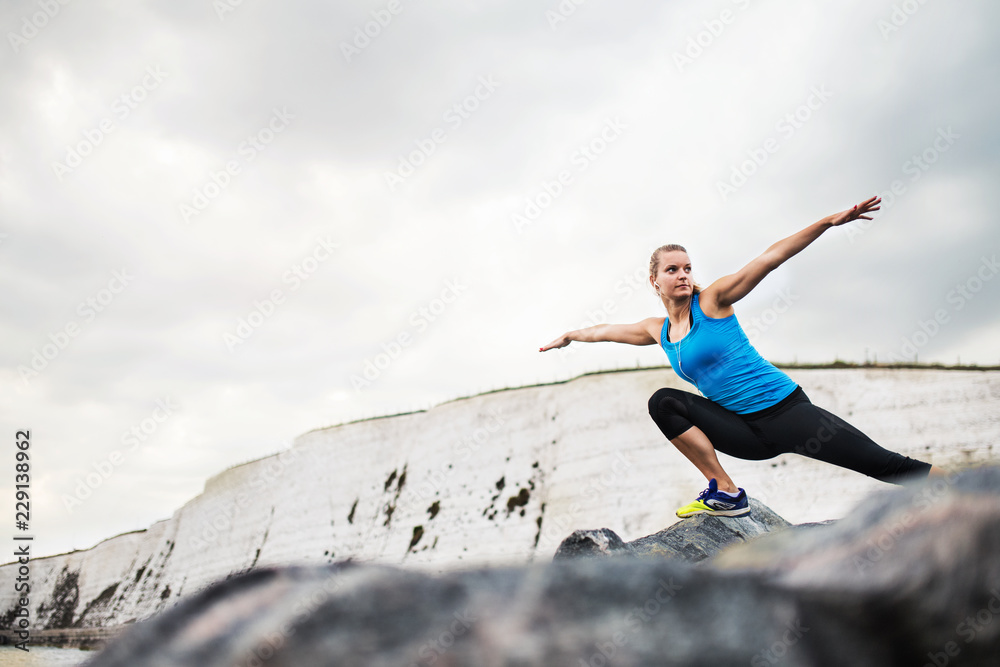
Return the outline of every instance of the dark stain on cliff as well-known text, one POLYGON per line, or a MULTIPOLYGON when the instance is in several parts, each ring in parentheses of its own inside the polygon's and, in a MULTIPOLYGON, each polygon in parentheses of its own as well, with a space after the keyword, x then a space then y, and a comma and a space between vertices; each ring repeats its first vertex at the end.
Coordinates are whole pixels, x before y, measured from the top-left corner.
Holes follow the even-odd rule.
POLYGON ((254 558, 248 569, 252 569, 256 566, 262 549, 269 535, 269 531, 274 519, 275 508, 273 505, 271 511, 268 523, 259 546, 256 550, 254 558))
POLYGON ((171 593, 171 590, 169 585, 167 585, 164 589, 160 596, 160 599, 163 600, 168 599, 171 593))
MULTIPOLYGON (((404 464, 403 470, 399 478, 394 496, 391 502, 386 503, 385 508, 386 519, 384 524, 387 528, 390 525, 393 512, 395 511, 402 488, 405 483, 407 465, 404 464)), ((394 470, 386 482, 385 490, 388 491, 393 479, 396 477, 397 472, 394 470)))
POLYGON ((347 518, 349 524, 353 524, 355 513, 359 500, 357 497, 352 506, 349 514, 347 518))
POLYGON ((505 476, 500 478, 501 479, 496 482, 496 488, 498 491, 502 491, 505 487, 506 483, 505 482, 505 476))
POLYGON ((138 583, 142 576, 145 571, 145 566, 141 567, 137 570, 134 580, 134 583, 138 583))
MULTIPOLYGON (((14 606, 7 611, 0 619, 0 628, 9 629, 13 629, 15 621, 18 611, 22 608, 17 604, 17 600, 14 601, 14 606)), ((5 640, 0 640, 0 645, 5 645, 5 640)))
POLYGON ((540 508, 540 515, 537 517, 536 522, 538 529, 535 536, 534 541, 534 547, 537 548, 538 544, 541 534, 543 521, 543 517, 546 505, 543 501, 540 508))
POLYGON ((423 535, 424 531, 422 524, 414 527, 412 536, 411 541, 408 547, 408 551, 411 551, 415 545, 419 542, 423 535))
POLYGON ((507 502, 507 511, 508 515, 513 512, 516 507, 524 507, 528 502, 530 498, 530 493, 528 489, 522 488, 516 496, 511 496, 507 502))
POLYGON ((429 518, 432 519, 436 517, 440 510, 440 501, 435 501, 427 510, 430 516, 429 518))
MULTIPOLYGON (((118 583, 114 583, 102 591, 95 599, 90 602, 72 627, 91 627, 86 624, 87 616, 92 612, 106 610, 110 604, 118 588, 118 583)), ((101 619, 98 619, 94 624, 99 625, 101 619)), ((59 626, 63 628, 69 626, 59 626)))
MULTIPOLYGON (((51 599, 49 601, 52 611, 43 629, 51 629, 71 627, 74 614, 79 601, 79 591, 78 586, 79 572, 70 572, 68 567, 64 567, 57 580, 51 599)), ((38 616, 42 616, 47 607, 44 601, 38 610, 38 616)))

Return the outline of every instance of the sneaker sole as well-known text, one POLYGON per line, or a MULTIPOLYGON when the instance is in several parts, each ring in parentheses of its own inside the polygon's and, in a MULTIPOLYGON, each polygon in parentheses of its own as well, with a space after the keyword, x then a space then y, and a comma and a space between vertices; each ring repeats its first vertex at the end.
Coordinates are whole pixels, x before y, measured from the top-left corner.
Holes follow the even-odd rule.
POLYGON ((730 510, 698 510, 685 514, 676 513, 679 518, 685 518, 701 514, 706 514, 716 516, 724 516, 733 517, 742 516, 750 513, 750 507, 745 508, 730 510))

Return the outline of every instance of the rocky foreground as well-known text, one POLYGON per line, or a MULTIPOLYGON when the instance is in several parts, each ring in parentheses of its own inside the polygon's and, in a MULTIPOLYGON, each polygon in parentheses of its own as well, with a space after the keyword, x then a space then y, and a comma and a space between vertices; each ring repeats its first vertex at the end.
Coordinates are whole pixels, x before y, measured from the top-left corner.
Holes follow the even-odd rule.
POLYGON ((219 583, 155 617, 129 628, 88 664, 92 667, 383 665, 565 666, 642 665, 997 665, 1000 648, 1000 468, 983 468, 905 488, 891 488, 870 497, 835 524, 784 528, 758 503, 749 519, 698 518, 679 523, 675 530, 626 545, 609 530, 582 531, 567 539, 554 563, 519 567, 471 569, 433 576, 397 567, 346 562, 324 566, 263 569, 219 583), (673 534, 698 529, 717 535, 688 553, 668 547, 673 534))

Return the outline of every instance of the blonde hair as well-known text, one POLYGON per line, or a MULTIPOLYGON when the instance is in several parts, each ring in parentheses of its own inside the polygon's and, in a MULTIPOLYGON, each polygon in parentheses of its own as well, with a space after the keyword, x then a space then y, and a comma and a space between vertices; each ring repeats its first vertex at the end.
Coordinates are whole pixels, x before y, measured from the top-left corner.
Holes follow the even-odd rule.
MULTIPOLYGON (((667 244, 659 247, 653 252, 650 260, 649 269, 650 277, 655 279, 658 270, 660 254, 662 252, 680 251, 687 254, 687 249, 678 244, 667 244)), ((692 295, 697 294, 701 291, 701 287, 692 279, 692 295)))

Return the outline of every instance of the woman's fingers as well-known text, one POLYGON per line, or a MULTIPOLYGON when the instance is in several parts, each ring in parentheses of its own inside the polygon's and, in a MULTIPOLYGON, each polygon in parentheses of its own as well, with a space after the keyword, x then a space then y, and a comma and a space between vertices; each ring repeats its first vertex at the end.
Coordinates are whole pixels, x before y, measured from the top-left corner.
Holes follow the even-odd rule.
POLYGON ((881 198, 876 196, 866 200, 847 211, 847 220, 865 219, 870 220, 872 219, 865 214, 880 210, 881 198))
POLYGON ((547 345, 540 348, 539 349, 540 352, 546 351, 550 349, 562 347, 566 345, 570 342, 565 336, 558 338, 547 345))
POLYGON ((867 211, 876 210, 880 209, 881 199, 876 196, 864 201, 860 206, 860 208, 867 211))

